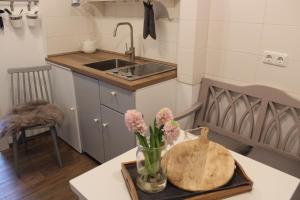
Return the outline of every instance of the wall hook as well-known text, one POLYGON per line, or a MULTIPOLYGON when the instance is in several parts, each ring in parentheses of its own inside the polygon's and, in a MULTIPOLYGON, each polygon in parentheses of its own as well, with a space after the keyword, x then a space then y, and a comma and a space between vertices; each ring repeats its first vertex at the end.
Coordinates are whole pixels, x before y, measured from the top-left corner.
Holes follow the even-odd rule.
POLYGON ((10 3, 10 7, 11 11, 14 11, 14 0, 11 0, 10 3))

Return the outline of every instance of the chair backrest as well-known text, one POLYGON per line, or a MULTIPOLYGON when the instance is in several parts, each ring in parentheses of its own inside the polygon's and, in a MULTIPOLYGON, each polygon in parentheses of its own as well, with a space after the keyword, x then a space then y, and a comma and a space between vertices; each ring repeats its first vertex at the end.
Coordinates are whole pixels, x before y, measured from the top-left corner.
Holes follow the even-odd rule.
POLYGON ((32 101, 39 100, 45 100, 52 103, 52 94, 51 81, 50 74, 51 66, 38 66, 40 67, 17 68, 8 69, 8 73, 10 74, 11 78, 11 86, 12 104, 17 105, 32 101))
POLYGON ((300 102, 277 89, 269 87, 257 85, 253 86, 238 86, 208 79, 203 79, 201 85, 199 100, 203 104, 203 108, 196 114, 194 127, 201 126, 208 126, 211 130, 239 141, 253 146, 257 145, 265 148, 273 150, 287 156, 300 160, 300 102))

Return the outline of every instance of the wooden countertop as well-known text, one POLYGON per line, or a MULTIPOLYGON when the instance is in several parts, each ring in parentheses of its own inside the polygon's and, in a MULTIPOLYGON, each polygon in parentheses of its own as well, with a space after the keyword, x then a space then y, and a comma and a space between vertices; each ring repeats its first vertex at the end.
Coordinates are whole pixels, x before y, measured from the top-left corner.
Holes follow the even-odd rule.
MULTIPOLYGON (((87 54, 80 52, 69 53, 60 55, 54 55, 46 57, 46 61, 71 69, 72 71, 80 73, 109 83, 130 91, 135 91, 141 88, 172 79, 177 77, 177 73, 176 70, 171 71, 156 75, 137 80, 131 81, 125 80, 106 73, 106 72, 98 70, 84 66, 86 64, 110 59, 117 58, 125 60, 128 60, 128 57, 122 55, 117 53, 104 51, 98 51, 92 54, 87 54)), ((137 57, 135 62, 139 63, 156 62, 160 62, 154 60, 137 57)), ((176 64, 161 62, 162 63, 174 66, 176 66, 176 64)))

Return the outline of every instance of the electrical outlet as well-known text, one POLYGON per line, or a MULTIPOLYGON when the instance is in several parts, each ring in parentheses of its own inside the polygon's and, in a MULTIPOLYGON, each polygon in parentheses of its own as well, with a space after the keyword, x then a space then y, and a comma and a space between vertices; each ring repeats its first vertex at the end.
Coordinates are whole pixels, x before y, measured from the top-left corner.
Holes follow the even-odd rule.
POLYGON ((288 63, 288 54, 284 53, 275 52, 271 51, 264 51, 263 56, 263 63, 273 65, 284 67, 287 67, 288 63))

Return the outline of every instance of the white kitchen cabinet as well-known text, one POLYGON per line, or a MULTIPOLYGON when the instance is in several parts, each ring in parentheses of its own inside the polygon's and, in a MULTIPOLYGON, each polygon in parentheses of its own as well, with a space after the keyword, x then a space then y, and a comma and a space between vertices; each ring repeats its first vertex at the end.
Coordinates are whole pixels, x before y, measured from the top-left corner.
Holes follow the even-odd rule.
POLYGON ((169 80, 146 87, 133 92, 121 88, 113 85, 72 71, 63 67, 50 63, 53 67, 54 102, 62 109, 65 114, 65 120, 63 125, 59 130, 59 136, 68 143, 80 152, 85 152, 101 163, 105 162, 121 154, 134 147, 136 143, 134 134, 128 132, 124 122, 124 113, 129 109, 137 109, 143 113, 147 125, 152 124, 156 113, 163 107, 168 107, 175 111, 176 83, 176 79, 169 80))
POLYGON ((76 104, 76 100, 75 93, 72 71, 66 68, 50 63, 52 67, 52 74, 53 96, 54 103, 63 111, 64 115, 64 120, 62 125, 58 126, 58 136, 75 149, 80 152, 82 152, 81 141, 79 129, 78 116, 76 104))

